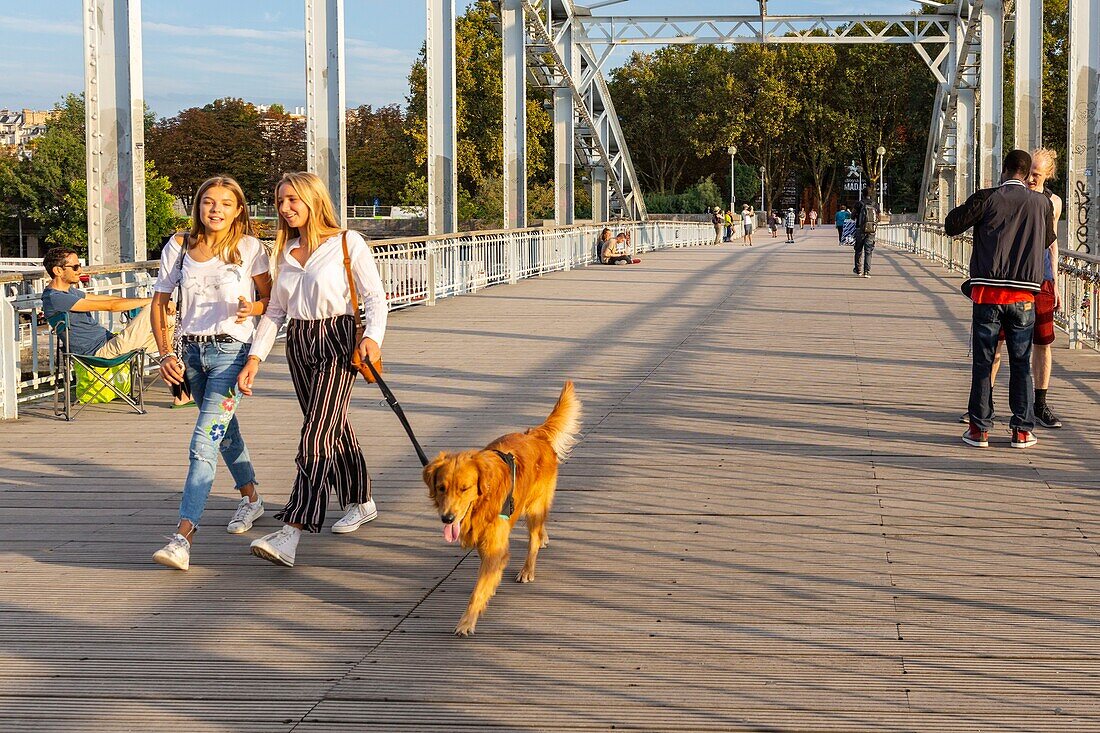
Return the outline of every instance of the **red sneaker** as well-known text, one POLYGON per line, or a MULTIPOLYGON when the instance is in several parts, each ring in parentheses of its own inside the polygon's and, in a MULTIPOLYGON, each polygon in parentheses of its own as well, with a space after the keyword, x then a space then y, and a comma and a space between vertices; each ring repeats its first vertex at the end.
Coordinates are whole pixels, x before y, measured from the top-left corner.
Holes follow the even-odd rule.
POLYGON ((1011 446, 1014 448, 1024 449, 1032 446, 1037 443, 1037 438, 1032 432, 1020 429, 1013 429, 1011 446))
POLYGON ((974 447, 985 448, 989 447, 988 436, 988 432, 979 429, 977 425, 971 422, 967 431, 963 434, 962 438, 965 443, 974 447))

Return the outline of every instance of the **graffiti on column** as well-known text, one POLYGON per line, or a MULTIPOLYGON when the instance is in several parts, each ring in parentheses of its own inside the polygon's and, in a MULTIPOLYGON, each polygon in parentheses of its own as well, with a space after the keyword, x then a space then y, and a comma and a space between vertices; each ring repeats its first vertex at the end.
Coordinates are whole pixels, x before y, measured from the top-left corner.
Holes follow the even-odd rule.
MULTIPOLYGON (((1090 224, 1089 217, 1091 205, 1091 198, 1086 179, 1078 179, 1075 183, 1072 194, 1073 202, 1073 215, 1070 221, 1071 229, 1076 240, 1076 250, 1091 253, 1089 243, 1090 224)), ((1086 170, 1086 174, 1092 171, 1086 170)))

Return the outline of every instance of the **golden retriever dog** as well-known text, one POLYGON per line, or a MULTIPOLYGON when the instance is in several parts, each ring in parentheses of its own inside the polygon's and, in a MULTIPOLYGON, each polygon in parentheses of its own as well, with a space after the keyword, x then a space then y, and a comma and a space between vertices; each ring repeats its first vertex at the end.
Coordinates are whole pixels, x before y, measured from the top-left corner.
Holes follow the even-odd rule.
POLYGON ((498 587, 509 559, 509 538, 512 527, 521 517, 525 518, 529 536, 528 553, 524 564, 516 579, 520 584, 534 581, 537 554, 549 543, 545 525, 555 492, 558 466, 574 445, 578 431, 581 406, 571 381, 565 384, 554 408, 544 423, 523 433, 511 433, 494 440, 483 449, 441 454, 424 468, 423 477, 443 524, 443 538, 449 543, 459 541, 464 548, 476 547, 481 561, 478 578, 467 607, 455 630, 455 635, 466 636, 474 633, 477 621, 498 587), (510 493, 514 504, 509 513, 507 506, 510 493))

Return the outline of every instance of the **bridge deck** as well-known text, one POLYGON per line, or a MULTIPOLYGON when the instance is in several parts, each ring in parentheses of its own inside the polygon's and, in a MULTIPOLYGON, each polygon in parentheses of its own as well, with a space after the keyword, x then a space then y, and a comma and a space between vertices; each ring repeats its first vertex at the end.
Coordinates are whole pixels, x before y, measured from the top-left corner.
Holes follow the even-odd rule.
MULTIPOLYGON (((37 407, 0 433, 0 730, 260 731, 561 729, 730 730, 1083 730, 1100 728, 1100 494, 1094 354, 1057 348, 1053 402, 1068 427, 1042 433, 1036 449, 1012 451, 1002 425, 990 450, 968 449, 958 439, 968 382, 968 308, 953 277, 927 262, 879 247, 872 280, 853 279, 848 256, 828 227, 796 243, 673 251, 647 255, 642 266, 580 269, 396 314, 385 346, 392 380, 429 450, 480 445, 500 433, 541 421, 566 376, 576 380, 585 406, 585 437, 564 469, 536 584, 521 587, 506 580, 471 640, 450 636, 476 574, 477 558, 445 544, 399 425, 368 387, 358 388, 353 415, 376 478, 380 518, 353 535, 305 537, 293 571, 248 556, 247 541, 277 525, 268 515, 244 538, 222 530, 235 502, 223 468, 186 575, 157 567, 149 559, 174 521, 192 413, 170 411, 159 385, 146 417, 92 409, 72 425, 58 424, 37 407)), ((282 358, 275 358, 241 420, 271 506, 286 496, 300 418, 282 358)), ((526 539, 515 532, 511 571, 520 565, 526 539)))

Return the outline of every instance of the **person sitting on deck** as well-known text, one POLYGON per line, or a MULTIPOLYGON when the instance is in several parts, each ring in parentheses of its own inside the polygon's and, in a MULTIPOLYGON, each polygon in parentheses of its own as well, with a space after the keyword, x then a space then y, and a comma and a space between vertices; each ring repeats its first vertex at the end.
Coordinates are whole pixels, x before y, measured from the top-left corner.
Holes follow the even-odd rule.
POLYGON ((601 264, 609 265, 620 264, 629 264, 641 262, 632 257, 628 250, 629 246, 629 235, 622 231, 612 239, 610 229, 605 228, 601 235, 599 260, 601 264))
MULTIPOLYGON (((76 251, 65 247, 56 247, 49 250, 43 260, 43 265, 51 279, 42 292, 43 315, 48 320, 61 313, 68 312, 70 316, 66 343, 71 353, 110 358, 138 349, 145 349, 151 356, 158 353, 150 322, 150 298, 133 298, 87 293, 79 287, 81 265, 76 251), (115 335, 101 325, 93 313, 101 311, 121 313, 140 308, 123 330, 115 335)), ((192 404, 190 396, 185 394, 174 401, 176 405, 192 404)))

